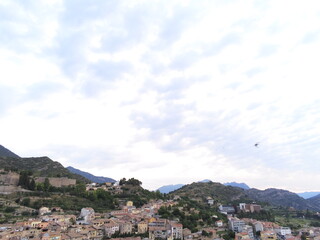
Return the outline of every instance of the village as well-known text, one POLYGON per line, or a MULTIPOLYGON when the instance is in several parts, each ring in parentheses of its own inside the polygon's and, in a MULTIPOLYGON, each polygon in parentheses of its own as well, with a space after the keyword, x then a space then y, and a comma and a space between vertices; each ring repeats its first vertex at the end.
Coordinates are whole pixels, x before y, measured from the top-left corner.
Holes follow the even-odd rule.
MULTIPOLYGON (((142 239, 167 239, 171 240, 178 239, 221 239, 252 240, 256 239, 267 240, 290 240, 307 239, 320 240, 320 228, 311 227, 299 229, 298 234, 293 234, 291 228, 284 226, 280 226, 273 222, 260 221, 250 218, 238 218, 235 213, 240 212, 260 213, 262 207, 257 204, 252 204, 240 203, 237 207, 231 206, 219 205, 219 212, 227 217, 220 219, 215 215, 210 217, 215 220, 213 226, 204 226, 195 233, 181 224, 179 219, 171 220, 164 218, 158 213, 161 208, 171 208, 177 206, 180 197, 176 196, 170 200, 154 200, 138 208, 134 205, 133 201, 127 201, 121 205, 120 209, 102 213, 96 213, 92 207, 82 208, 78 215, 65 214, 63 209, 58 206, 50 208, 44 206, 39 209, 37 217, 22 221, 18 221, 14 223, 5 223, 0 225, 0 239, 4 239, 13 240, 17 239, 66 240, 83 240, 88 239, 92 240, 111 239, 141 240, 142 239)), ((93 184, 87 184, 86 191, 94 191, 100 188, 121 191, 121 186, 108 183, 103 185, 93 184)), ((216 204, 213 198, 207 197, 207 205, 210 206, 216 204)), ((177 208, 183 210, 182 206, 177 208)))

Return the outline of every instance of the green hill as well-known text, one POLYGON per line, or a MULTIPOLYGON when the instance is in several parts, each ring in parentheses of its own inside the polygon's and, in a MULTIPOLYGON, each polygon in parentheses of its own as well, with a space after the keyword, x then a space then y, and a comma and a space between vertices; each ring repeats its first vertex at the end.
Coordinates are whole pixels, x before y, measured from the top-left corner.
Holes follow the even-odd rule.
POLYGON ((292 207, 298 210, 305 210, 309 209, 310 210, 319 211, 320 209, 320 208, 319 204, 315 201, 309 201, 299 196, 295 193, 286 190, 271 188, 264 190, 253 189, 255 188, 247 190, 246 191, 246 192, 250 198, 251 198, 257 201, 262 201, 270 203, 272 205, 277 206, 288 207, 292 207))
POLYGON ((77 174, 72 173, 67 169, 62 166, 59 162, 51 160, 50 158, 46 157, 19 158, 7 157, 0 157, 0 164, 1 168, 6 168, 14 170, 19 170, 17 171, 26 170, 31 171, 33 176, 50 177, 66 177, 75 179, 80 182, 89 182, 89 180, 77 174))
POLYGON ((247 197, 244 190, 238 187, 226 186, 220 183, 214 182, 198 182, 186 185, 181 188, 170 193, 170 195, 174 195, 185 196, 196 199, 201 199, 205 202, 207 197, 211 197, 215 200, 219 202, 224 203, 235 201, 242 199, 246 199, 247 197))

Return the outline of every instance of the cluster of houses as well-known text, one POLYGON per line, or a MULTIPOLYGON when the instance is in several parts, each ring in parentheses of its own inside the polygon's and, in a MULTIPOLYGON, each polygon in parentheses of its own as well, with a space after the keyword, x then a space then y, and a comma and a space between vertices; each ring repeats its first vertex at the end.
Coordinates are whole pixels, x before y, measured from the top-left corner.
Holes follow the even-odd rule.
POLYGON ((226 206, 220 205, 219 208, 220 212, 228 216, 228 229, 235 233, 235 240, 294 240, 301 240, 303 235, 305 239, 312 240, 320 240, 320 228, 311 228, 301 229, 298 235, 294 236, 292 234, 292 230, 288 227, 284 227, 272 222, 260 221, 253 219, 244 218, 240 219, 235 217, 235 213, 243 212, 250 213, 259 213, 262 209, 260 205, 252 204, 241 203, 237 206, 226 206))
MULTIPOLYGON (((320 228, 310 228, 303 230, 299 236, 293 236, 289 227, 282 227, 274 223, 259 221, 253 219, 237 218, 234 213, 239 211, 252 213, 261 211, 261 206, 256 204, 250 204, 240 203, 237 207, 219 205, 220 212, 226 214, 228 219, 227 224, 220 220, 215 221, 215 226, 202 228, 199 232, 192 233, 179 222, 161 218, 158 214, 158 210, 162 207, 171 207, 177 204, 176 199, 164 201, 160 200, 151 202, 142 206, 141 208, 136 208, 132 201, 128 201, 122 206, 121 210, 116 210, 103 214, 97 213, 91 208, 83 208, 78 216, 64 214, 63 209, 58 207, 52 208, 43 207, 39 209, 39 216, 35 219, 30 219, 26 221, 21 221, 14 224, 0 224, 0 240, 27 240, 31 239, 38 240, 100 240, 105 239, 128 240, 157 240, 166 239, 173 240, 177 239, 198 240, 222 240, 221 232, 231 229, 235 234, 235 240, 295 240, 302 239, 301 236, 308 236, 307 240, 320 240, 320 228)), ((89 191, 96 187, 111 188, 117 191, 117 187, 113 185, 104 185, 98 186, 92 185, 87 189, 89 191)), ((212 198, 208 198, 208 204, 212 205, 214 202, 212 198)), ((218 216, 212 216, 216 219, 218 216)))
MULTIPOLYGON (((228 217, 228 223, 229 229, 235 232, 235 239, 237 240, 250 239, 254 239, 258 236, 260 240, 275 240, 279 239, 286 240, 296 240, 301 239, 302 234, 304 234, 304 231, 300 231, 300 234, 296 236, 293 236, 290 227, 283 227, 271 222, 258 221, 253 219, 245 219, 247 218, 240 219, 236 217, 228 217)), ((320 239, 320 229, 313 228, 312 234, 308 233, 309 239, 318 240, 320 239)), ((308 228, 309 231, 312 228, 308 228)))
POLYGON ((107 191, 113 194, 121 194, 123 191, 119 183, 119 181, 117 182, 106 182, 101 184, 97 183, 92 183, 86 184, 86 191, 95 191, 99 189, 101 189, 105 191, 107 191))
POLYGON ((78 216, 72 215, 67 215, 63 214, 63 210, 59 208, 50 209, 46 207, 39 208, 39 217, 35 219, 31 219, 13 224, 4 224, 0 225, 0 239, 7 239, 11 240, 20 239, 62 240, 67 239, 83 240, 86 239, 99 240, 109 238, 115 238, 119 236, 139 236, 137 237, 130 237, 126 239, 138 240, 142 237, 150 239, 183 239, 183 225, 177 222, 155 217, 160 206, 171 206, 177 203, 170 201, 158 201, 147 204, 140 208, 134 207, 132 202, 128 201, 126 205, 120 210, 104 214, 98 214, 91 208, 83 208, 78 216))

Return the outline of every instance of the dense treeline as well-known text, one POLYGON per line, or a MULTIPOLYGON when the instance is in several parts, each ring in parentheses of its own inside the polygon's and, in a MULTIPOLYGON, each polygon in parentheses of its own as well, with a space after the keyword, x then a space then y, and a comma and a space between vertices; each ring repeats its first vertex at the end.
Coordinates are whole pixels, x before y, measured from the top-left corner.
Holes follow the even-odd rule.
POLYGON ((141 186, 142 182, 137 179, 133 178, 131 178, 127 180, 125 179, 127 178, 122 178, 119 183, 119 185, 128 185, 137 186, 141 186))

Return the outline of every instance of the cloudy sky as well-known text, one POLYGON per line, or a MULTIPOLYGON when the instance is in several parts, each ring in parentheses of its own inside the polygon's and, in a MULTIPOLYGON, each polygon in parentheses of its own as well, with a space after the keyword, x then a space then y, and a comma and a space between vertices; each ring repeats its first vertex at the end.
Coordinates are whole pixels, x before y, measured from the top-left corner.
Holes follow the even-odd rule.
POLYGON ((135 177, 143 181, 143 186, 151 190, 167 184, 187 183, 207 179, 217 182, 238 181, 260 189, 272 187, 286 189, 297 192, 320 190, 320 78, 319 67, 320 45, 320 1, 264 0, 233 1, 189 0, 136 1, 128 0, 72 0, 22 1, 2 0, 0 6, 0 144, 23 157, 47 156, 63 164, 115 179, 135 177))

